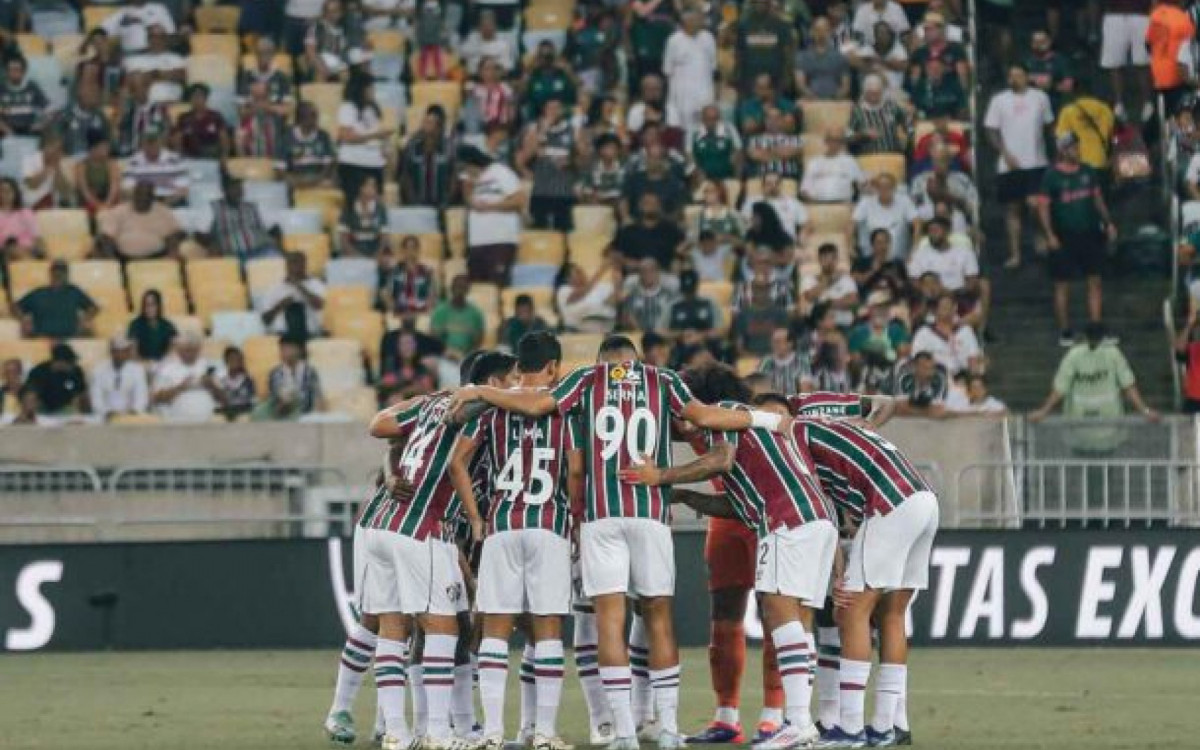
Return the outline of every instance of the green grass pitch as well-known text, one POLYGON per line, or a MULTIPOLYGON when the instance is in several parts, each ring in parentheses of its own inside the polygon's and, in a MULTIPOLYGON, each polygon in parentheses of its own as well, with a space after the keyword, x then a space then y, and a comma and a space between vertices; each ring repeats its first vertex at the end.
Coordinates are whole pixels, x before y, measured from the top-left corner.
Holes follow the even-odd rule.
MULTIPOLYGON (((265 652, 192 652, 8 655, 0 658, 0 748, 7 750, 103 750, 310 749, 329 748, 320 729, 330 698, 338 652, 328 651, 265 652)), ((910 713, 917 746, 938 750, 1019 749, 1188 748, 1198 747, 1197 689, 1200 685, 1200 651, 1140 650, 939 649, 914 651, 910 682, 910 713)), ((685 651, 681 720, 685 732, 700 728, 712 710, 706 653, 700 648, 685 651)), ((586 736, 582 696, 570 669, 560 726, 565 737, 577 743, 586 736)), ((743 714, 753 720, 760 705, 757 661, 753 651, 744 686, 743 714)), ((374 709, 374 693, 369 677, 356 706, 360 727, 369 733, 374 709)), ((515 708, 516 690, 510 687, 510 702, 515 708)), ((516 720, 509 714, 510 735, 516 720)), ((357 747, 370 747, 361 737, 357 747)))

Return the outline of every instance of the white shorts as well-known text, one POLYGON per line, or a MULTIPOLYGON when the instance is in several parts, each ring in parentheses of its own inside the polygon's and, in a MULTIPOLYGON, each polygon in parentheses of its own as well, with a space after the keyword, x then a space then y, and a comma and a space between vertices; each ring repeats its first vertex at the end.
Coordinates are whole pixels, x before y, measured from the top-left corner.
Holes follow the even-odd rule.
POLYGON ((673 596, 675 585, 675 568, 673 538, 669 527, 655 520, 639 518, 606 518, 583 523, 580 538, 584 593, 589 597, 619 593, 645 598, 667 596, 673 596))
POLYGON ((421 541, 386 530, 368 529, 363 531, 366 563, 362 571, 363 579, 357 586, 359 610, 367 614, 397 613, 414 614, 454 615, 465 602, 466 596, 456 554, 452 546, 438 540, 421 541))
POLYGON ((936 495, 924 490, 908 498, 889 514, 864 519, 854 537, 846 567, 846 588, 850 591, 862 591, 867 587, 877 590, 922 590, 928 587, 929 568, 932 545, 939 523, 939 509, 936 495))
POLYGON ((828 590, 838 539, 837 529, 830 521, 822 519, 791 529, 780 529, 759 540, 757 560, 755 591, 766 594, 777 594, 798 599, 806 606, 821 610, 828 590))
POLYGON ((572 581, 570 541, 544 528, 506 531, 487 537, 483 544, 479 568, 476 607, 479 612, 489 614, 518 614, 526 612, 536 615, 566 615, 570 610, 572 581))
POLYGON ((456 543, 431 538, 429 543, 446 545, 447 549, 446 553, 453 559, 453 579, 463 593, 456 601, 455 613, 471 612, 471 606, 460 563, 460 549, 456 543))
POLYGON ((1146 44, 1146 35, 1149 23, 1149 17, 1145 15, 1131 14, 1104 14, 1102 21, 1102 37, 1100 61, 1101 68, 1112 69, 1128 66, 1145 66, 1149 64, 1149 54, 1146 44))
POLYGON ((357 609, 365 581, 367 566, 366 531, 363 527, 356 525, 354 529, 352 540, 352 572, 353 578, 352 582, 355 600, 357 609))

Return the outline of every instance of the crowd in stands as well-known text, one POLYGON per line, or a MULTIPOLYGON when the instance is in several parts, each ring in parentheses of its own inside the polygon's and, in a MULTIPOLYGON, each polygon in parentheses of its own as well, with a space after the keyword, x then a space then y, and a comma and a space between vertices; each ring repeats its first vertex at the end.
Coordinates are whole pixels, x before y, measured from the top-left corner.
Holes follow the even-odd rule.
MULTIPOLYGON (((0 85, 0 236, 12 318, 0 320, 1 397, 8 422, 294 419, 367 414, 392 398, 457 384, 457 360, 479 346, 511 347, 526 331, 561 330, 569 365, 591 361, 600 337, 615 329, 637 334, 651 363, 681 367, 714 357, 765 375, 781 392, 822 389, 896 394, 907 414, 1004 413, 986 383, 990 288, 979 267, 978 203, 969 120, 974 73, 965 7, 956 0, 900 4, 892 0, 694 2, 690 0, 301 0, 240 2, 19 0, 0 3, 5 72, 0 85)), ((1049 63, 1031 82, 1070 98, 1069 74, 1049 63)))

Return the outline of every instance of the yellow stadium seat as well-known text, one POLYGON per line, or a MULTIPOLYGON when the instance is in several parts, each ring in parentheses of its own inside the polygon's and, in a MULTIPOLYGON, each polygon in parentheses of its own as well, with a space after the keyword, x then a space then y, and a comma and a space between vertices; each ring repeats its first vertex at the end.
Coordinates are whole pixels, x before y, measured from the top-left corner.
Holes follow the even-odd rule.
POLYGON ((205 334, 205 330, 203 320, 197 316, 189 315, 170 316, 170 320, 180 334, 192 334, 197 336, 203 338, 205 334))
POLYGON ((83 8, 84 29, 89 32, 101 26, 109 16, 113 15, 118 10, 118 6, 98 5, 90 5, 83 8))
POLYGON ((809 217, 809 226, 812 231, 821 233, 834 232, 846 232, 853 223, 852 217, 853 205, 849 203, 835 203, 833 204, 810 204, 806 206, 809 217))
POLYGON ((267 393, 267 382, 270 371, 279 361, 279 354, 278 337, 271 335, 251 336, 242 342, 241 349, 245 359, 247 371, 255 383, 258 394, 263 395, 267 393))
POLYGON ((0 319, 0 341, 11 341, 20 339, 22 335, 21 326, 19 320, 8 318, 6 319, 0 319))
POLYGON ((9 359, 19 359, 29 367, 48 360, 50 356, 51 343, 50 339, 17 339, 19 340, 0 341, 0 362, 9 359))
POLYGON ((312 339, 307 346, 308 359, 314 363, 348 365, 361 363, 361 345, 357 340, 338 338, 312 339))
POLYGON ((467 274, 467 264, 465 258, 451 258, 445 260, 441 265, 441 288, 448 288, 452 280, 458 276, 467 274))
POLYGON ((357 341, 368 357, 373 372, 378 365, 377 361, 380 344, 385 331, 385 327, 382 315, 373 311, 347 310, 331 311, 324 318, 325 327, 333 337, 357 341))
POLYGON ((109 358, 109 352, 108 341, 102 338, 73 338, 66 342, 73 348, 79 359, 78 364, 89 375, 98 364, 109 358))
POLYGON ((537 31, 568 30, 573 17, 570 11, 565 8, 546 6, 534 6, 526 9, 524 14, 526 31, 537 31))
POLYGON ((834 101, 804 101, 800 103, 803 114, 803 133, 808 134, 824 134, 832 130, 844 131, 848 125, 854 103, 847 100, 838 100, 834 101))
POLYGON ((435 104, 441 105, 446 112, 448 122, 454 122, 462 103, 462 87, 458 82, 442 81, 421 81, 413 84, 410 90, 411 100, 409 110, 419 112, 423 115, 427 108, 435 104))
POLYGON ((741 181, 737 179, 727 179, 723 181, 726 197, 726 202, 729 207, 736 208, 743 194, 743 185, 741 181))
POLYGON ((204 320, 207 327, 211 329, 212 321, 212 315, 217 312, 234 311, 245 311, 247 307, 247 297, 245 288, 240 282, 236 285, 201 286, 201 292, 193 296, 193 302, 196 314, 204 320))
POLYGON ((740 377, 744 377, 758 371, 760 360, 756 357, 742 357, 737 360, 736 367, 737 372, 740 377))
MULTIPOLYGON (((237 34, 241 11, 240 7, 232 6, 201 5, 195 8, 194 12, 197 30, 202 33, 195 36, 211 34, 232 35, 237 34)), ((193 43, 193 50, 197 49, 193 43)))
POLYGON ((904 154, 872 154, 857 157, 858 164, 869 179, 881 174, 891 174, 901 186, 906 184, 906 164, 904 154))
MULTIPOLYGON (((745 181, 744 190, 745 198, 749 201, 760 198, 763 194, 763 183, 762 178, 749 178, 745 181)), ((798 196, 799 188, 798 181, 791 178, 784 178, 781 182, 781 190, 782 194, 794 198, 798 196)))
POLYGON ((173 287, 178 287, 182 285, 182 279, 179 261, 171 259, 156 259, 135 261, 126 264, 126 273, 131 293, 134 298, 140 298, 145 290, 156 288, 173 287))
POLYGON ((811 159, 826 154, 826 145, 823 138, 812 136, 804 139, 802 143, 802 163, 807 165, 811 159))
POLYGON ((156 426, 162 424, 163 419, 160 415, 151 413, 125 413, 121 414, 113 414, 106 423, 110 425, 139 427, 144 426, 156 426))
POLYGON ((27 58, 31 57, 42 56, 49 54, 49 48, 46 39, 36 34, 21 33, 17 35, 17 43, 22 55, 27 58))
POLYGON ((337 111, 342 101, 343 84, 335 83, 307 83, 300 86, 300 99, 311 102, 317 109, 320 116, 321 127, 330 131, 330 136, 336 136, 336 122, 337 111))
POLYGON ((499 289, 495 284, 477 282, 471 284, 467 297, 468 301, 474 304, 486 315, 497 315, 499 310, 499 302, 500 298, 499 289))
POLYGON ((72 236, 89 238, 91 234, 87 211, 80 209, 43 209, 35 213, 39 233, 41 237, 54 236, 72 236))
POLYGON ((317 275, 322 275, 331 254, 330 236, 326 234, 297 234, 283 236, 283 246, 286 251, 293 251, 300 252, 307 257, 307 268, 310 274, 317 275))
POLYGON ((568 360, 581 363, 594 363, 600 346, 604 338, 603 334, 570 333, 559 336, 564 361, 568 360))
POLYGON ((346 388, 327 394, 328 407, 329 411, 344 413, 363 423, 369 423, 378 411, 378 398, 374 389, 367 386, 359 386, 351 388, 346 388))
POLYGON ((203 258, 190 260, 184 265, 185 277, 189 288, 194 297, 198 289, 222 285, 241 285, 241 272, 238 259, 231 258, 203 258))
POLYGON ((554 302, 554 289, 547 287, 532 287, 528 288, 506 288, 501 291, 501 315, 503 319, 513 315, 515 311, 515 305, 517 297, 525 295, 531 297, 536 313, 549 322, 556 317, 553 306, 554 302))
POLYGON ((236 65, 241 55, 241 46, 240 41, 236 33, 199 33, 188 36, 192 56, 215 56, 227 59, 232 65, 236 65))
POLYGON ((326 289, 325 304, 323 309, 326 314, 338 315, 347 311, 366 312, 371 311, 374 302, 370 288, 358 286, 334 286, 326 289))
POLYGON ((23 260, 13 262, 8 265, 8 279, 13 301, 17 301, 27 293, 32 290, 49 284, 49 262, 38 260, 23 260))
POLYGON ((252 294, 261 291, 268 289, 282 282, 286 274, 285 261, 281 258, 263 258, 247 262, 245 267, 247 284, 252 294))
MULTIPOLYGON (((293 75, 293 62, 291 57, 285 53, 277 53, 272 61, 272 66, 289 78, 293 75)), ((241 58, 240 67, 244 70, 252 69, 256 67, 256 57, 252 54, 244 54, 241 58)))
POLYGON ((294 208, 319 209, 322 213, 323 224, 327 228, 331 228, 337 225, 340 219, 345 195, 337 188, 308 188, 295 191, 294 198, 294 208))
POLYGON ((163 312, 165 316, 173 319, 178 316, 188 315, 190 310, 187 294, 181 285, 174 285, 172 286, 165 286, 158 289, 162 297, 163 303, 163 312))
MULTIPOLYGON (((436 267, 445 259, 445 244, 443 236, 439 233, 422 233, 415 235, 420 245, 420 259, 436 267)), ((406 235, 400 234, 391 234, 392 249, 396 252, 400 252, 401 242, 406 235)))
POLYGON ((89 256, 93 248, 93 242, 91 236, 76 236, 63 235, 59 236, 46 236, 41 240, 47 257, 58 260, 81 260, 89 256))
POLYGON ((80 55, 79 51, 84 39, 83 34, 63 34, 55 37, 51 40, 52 54, 58 59, 61 69, 65 71, 74 71, 78 63, 80 55))
POLYGON ((126 333, 129 322, 132 316, 128 311, 120 309, 111 309, 101 305, 97 315, 93 318, 92 327, 94 335, 100 338, 108 339, 118 334, 126 333))
POLYGON ((465 256, 466 240, 466 210, 463 206, 444 209, 443 216, 447 242, 452 256, 460 257, 465 256))
POLYGON ((236 66, 237 56, 229 57, 216 54, 207 54, 203 55, 194 55, 186 59, 186 70, 188 83, 204 83, 213 88, 226 89, 232 89, 236 82, 236 66))
POLYGON ((370 48, 375 54, 396 55, 404 55, 406 47, 406 41, 403 33, 395 30, 373 30, 366 33, 370 48))
POLYGON ((608 237, 576 231, 569 234, 570 262, 590 272, 608 263, 607 253, 612 240, 608 237))
POLYGON ((226 160, 226 169, 232 177, 242 180, 249 180, 270 181, 275 179, 275 165, 273 160, 268 158, 244 157, 236 157, 226 160))
POLYGON ((518 251, 516 259, 518 263, 529 263, 557 265, 561 265, 565 255, 566 243, 564 234, 556 231, 534 230, 528 230, 521 233, 519 241, 518 251))
MULTIPOLYGON (((934 123, 929 120, 922 120, 915 125, 913 139, 914 143, 918 142, 925 136, 933 132, 935 129, 934 123)), ((969 122, 953 121, 948 125, 951 132, 962 134, 970 131, 970 126, 969 122)))
POLYGON ((573 233, 583 235, 603 235, 607 240, 615 236, 617 228, 617 221, 613 209, 607 206, 589 205, 578 205, 572 208, 573 233))
POLYGON ((734 289, 732 282, 728 281, 707 281, 699 283, 698 296, 711 300, 718 308, 727 314, 731 307, 734 289))
POLYGON ((127 316, 130 310, 127 296, 124 287, 104 287, 86 291, 99 310, 113 310, 127 316))

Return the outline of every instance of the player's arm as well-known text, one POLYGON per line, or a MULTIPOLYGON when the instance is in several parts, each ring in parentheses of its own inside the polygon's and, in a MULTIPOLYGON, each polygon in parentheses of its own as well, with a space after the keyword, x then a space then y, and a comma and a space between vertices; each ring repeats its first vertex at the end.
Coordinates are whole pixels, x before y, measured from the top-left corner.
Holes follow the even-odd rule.
POLYGON ((870 408, 868 413, 867 420, 872 427, 877 428, 881 427, 889 421, 894 416, 897 406, 897 400, 890 396, 878 395, 863 396, 863 400, 869 404, 870 408))
POLYGON ((483 541, 483 525, 474 491, 469 468, 471 460, 477 449, 477 441, 459 434, 454 445, 448 471, 452 485, 462 504, 463 508, 472 530, 473 541, 483 541))
POLYGON ((687 464, 664 468, 657 467, 652 456, 646 457, 641 464, 622 469, 619 473, 620 479, 627 483, 654 486, 670 484, 685 484, 706 480, 733 469, 736 447, 726 442, 715 443, 707 452, 687 464))
POLYGON ((758 410, 730 409, 705 404, 692 400, 683 408, 681 416, 698 427, 718 432, 741 431, 755 427, 761 427, 776 432, 784 432, 790 429, 791 420, 770 412, 758 410))
POLYGON ((681 489, 672 490, 671 497, 671 503, 685 505, 701 515, 718 518, 736 519, 737 517, 730 502, 726 496, 707 494, 691 490, 681 489))
POLYGON ((558 402, 548 390, 523 388, 503 389, 490 386, 467 386, 456 391, 451 398, 450 409, 452 413, 473 402, 482 401, 493 406, 526 416, 537 417, 549 414, 557 410, 558 402))
POLYGON ((400 402, 379 412, 372 420, 370 427, 370 433, 372 437, 380 439, 394 439, 404 437, 406 433, 397 418, 401 413, 414 407, 423 401, 424 396, 418 396, 400 402))

